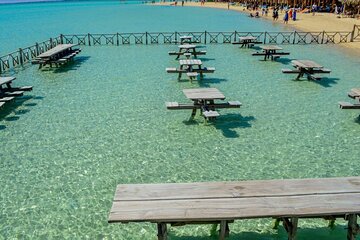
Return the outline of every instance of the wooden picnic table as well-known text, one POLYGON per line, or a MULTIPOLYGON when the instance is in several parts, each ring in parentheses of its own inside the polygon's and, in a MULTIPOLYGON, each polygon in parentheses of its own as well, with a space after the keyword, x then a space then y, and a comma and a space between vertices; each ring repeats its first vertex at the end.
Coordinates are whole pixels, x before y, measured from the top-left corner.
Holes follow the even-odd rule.
POLYGON ((70 49, 75 46, 77 45, 75 44, 59 44, 53 48, 37 56, 39 58, 49 59, 53 58, 57 55, 65 51, 70 49))
POLYGON ((211 67, 207 68, 203 68, 202 65, 202 61, 198 59, 181 59, 183 60, 179 60, 180 67, 179 69, 175 68, 166 68, 167 73, 178 73, 178 80, 180 80, 183 73, 187 75, 190 79, 191 82, 194 79, 200 74, 200 78, 203 78, 203 74, 206 73, 213 73, 216 69, 211 67))
POLYGON ((343 109, 360 109, 360 88, 352 88, 348 93, 348 97, 349 97, 356 100, 357 101, 353 104, 354 103, 344 102, 339 102, 340 108, 343 109))
POLYGON ((192 41, 193 36, 192 38, 192 36, 188 36, 184 35, 185 36, 180 36, 180 44, 182 44, 191 43, 192 41))
POLYGON ((356 240, 356 235, 360 232, 357 223, 357 217, 360 213, 360 177, 354 177, 328 178, 300 179, 262 180, 223 182, 175 183, 159 184, 121 184, 117 186, 113 203, 108 220, 110 223, 149 222, 158 223, 158 239, 163 240, 167 239, 166 231, 167 225, 180 226, 187 224, 220 224, 220 230, 219 239, 223 240, 229 232, 228 224, 238 219, 274 218, 282 220, 289 240, 294 240, 296 237, 298 221, 301 218, 323 218, 333 221, 337 218, 344 218, 348 221, 347 240, 356 240))
POLYGON ((258 44, 263 43, 259 41, 258 42, 257 37, 251 36, 241 36, 243 37, 239 37, 239 42, 233 43, 236 44, 241 44, 240 48, 246 47, 250 48, 251 47, 255 45, 253 44, 258 44))
POLYGON ((294 67, 296 68, 295 70, 287 69, 282 69, 283 74, 284 73, 290 73, 298 74, 298 76, 296 77, 296 81, 297 80, 307 74, 307 78, 313 80, 319 80, 322 78, 319 76, 317 76, 313 74, 324 73, 330 73, 331 71, 330 69, 326 69, 321 65, 311 60, 292 60, 291 62, 294 67))
POLYGON ((11 85, 14 80, 16 80, 16 77, 0 77, 0 102, 6 102, 11 100, 15 98, 14 97, 23 95, 24 91, 30 91, 32 90, 32 86, 16 87, 15 88, 11 85))
POLYGON ((34 64, 39 64, 39 69, 44 65, 49 64, 51 68, 53 63, 57 66, 66 63, 71 60, 80 52, 81 52, 81 49, 77 49, 73 50, 72 47, 76 46, 76 44, 59 44, 53 48, 37 56, 32 62, 34 64))
POLYGON ((251 54, 254 56, 264 56, 264 61, 271 58, 271 60, 273 60, 280 57, 282 55, 288 55, 291 53, 287 52, 279 52, 277 51, 282 50, 282 48, 278 46, 272 45, 264 45, 259 47, 264 51, 262 52, 258 52, 251 54))

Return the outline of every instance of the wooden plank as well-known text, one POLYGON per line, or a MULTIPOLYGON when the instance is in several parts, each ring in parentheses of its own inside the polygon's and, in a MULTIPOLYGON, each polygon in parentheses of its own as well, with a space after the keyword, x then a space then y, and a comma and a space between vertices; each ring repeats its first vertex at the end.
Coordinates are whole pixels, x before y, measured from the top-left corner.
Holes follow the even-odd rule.
POLYGON ((178 48, 183 49, 193 49, 197 47, 196 45, 190 44, 186 44, 182 45, 179 45, 178 48))
POLYGON ((354 104, 346 102, 339 102, 340 108, 343 109, 360 109, 360 104, 354 104))
POLYGON ((216 111, 211 110, 209 111, 203 111, 203 113, 202 113, 205 118, 213 117, 217 117, 221 115, 216 111))
POLYGON ((114 201, 109 218, 109 222, 120 222, 139 221, 162 222, 203 221, 220 220, 228 220, 254 218, 267 218, 271 217, 275 218, 284 217, 313 217, 339 215, 355 213, 360 214, 360 193, 348 193, 344 194, 319 194, 281 197, 256 197, 236 198, 214 199, 206 199, 147 201, 114 201))
POLYGON ((322 68, 324 67, 319 64, 313 61, 309 60, 293 60, 290 62, 296 66, 304 68, 322 68))
POLYGON ((188 99, 197 100, 202 99, 206 100, 217 99, 225 99, 225 97, 218 89, 214 88, 195 88, 193 89, 183 89, 183 91, 185 95, 188 99))
POLYGON ((202 61, 197 59, 181 59, 183 60, 179 60, 179 64, 182 65, 202 65, 202 61))
POLYGON ((4 106, 5 104, 5 102, 0 102, 0 108, 4 106))
POLYGON ((290 196, 302 195, 323 194, 358 193, 360 193, 360 177, 344 177, 346 178, 306 179, 268 180, 241 181, 229 182, 210 182, 188 183, 149 184, 122 184, 118 185, 115 194, 114 201, 129 201, 152 200, 188 199, 217 198, 234 198, 249 197, 290 196))
POLYGON ((8 97, 0 97, 0 102, 7 102, 12 100, 16 97, 10 96, 6 96, 8 97))
POLYGON ((265 50, 280 50, 284 49, 278 46, 272 45, 264 45, 259 47, 265 50))
POLYGON ((351 91, 352 94, 353 92, 353 95, 359 97, 360 95, 360 88, 352 88, 351 91))
POLYGON ((55 47, 37 56, 39 58, 49 58, 56 54, 57 54, 65 50, 74 47, 72 46, 76 46, 76 44, 60 44, 55 47))

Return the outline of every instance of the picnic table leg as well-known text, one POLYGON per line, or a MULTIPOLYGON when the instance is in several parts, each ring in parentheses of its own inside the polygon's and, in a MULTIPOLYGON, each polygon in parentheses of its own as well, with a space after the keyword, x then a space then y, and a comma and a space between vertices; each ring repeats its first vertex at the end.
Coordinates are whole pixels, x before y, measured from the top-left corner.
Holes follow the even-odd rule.
POLYGON ((359 233, 360 231, 359 225, 357 223, 357 215, 355 214, 350 214, 347 219, 348 221, 348 225, 347 240, 355 240, 356 238, 357 233, 359 233))
POLYGON ((225 237, 229 236, 229 228, 228 224, 226 220, 222 220, 221 222, 220 220, 220 229, 219 240, 224 240, 225 238, 225 237))
POLYGON ((294 217, 290 218, 283 218, 283 225, 288 234, 288 240, 294 240, 296 239, 296 235, 298 222, 298 218, 294 217))
POLYGON ((167 228, 166 223, 159 223, 157 224, 158 232, 158 240, 167 240, 167 228))
POLYGON ((181 64, 180 69, 178 76, 178 80, 180 80, 182 75, 181 70, 183 70, 183 64, 182 66, 181 64))

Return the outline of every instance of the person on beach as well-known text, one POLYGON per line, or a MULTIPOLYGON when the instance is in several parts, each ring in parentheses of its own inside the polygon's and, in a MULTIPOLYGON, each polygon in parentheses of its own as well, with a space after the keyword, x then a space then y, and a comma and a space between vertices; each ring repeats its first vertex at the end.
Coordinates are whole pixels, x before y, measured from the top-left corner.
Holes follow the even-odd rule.
POLYGON ((294 7, 292 18, 293 21, 296 21, 296 13, 297 15, 296 10, 294 7))
POLYGON ((287 10, 286 9, 285 14, 283 19, 285 24, 287 24, 289 19, 289 14, 287 10))
POLYGON ((289 14, 289 18, 292 19, 292 17, 293 11, 291 7, 288 13, 289 14))
POLYGON ((317 9, 317 5, 314 3, 312 6, 312 15, 314 16, 317 9))
POLYGON ((182 6, 184 6, 184 0, 182 0, 182 6))

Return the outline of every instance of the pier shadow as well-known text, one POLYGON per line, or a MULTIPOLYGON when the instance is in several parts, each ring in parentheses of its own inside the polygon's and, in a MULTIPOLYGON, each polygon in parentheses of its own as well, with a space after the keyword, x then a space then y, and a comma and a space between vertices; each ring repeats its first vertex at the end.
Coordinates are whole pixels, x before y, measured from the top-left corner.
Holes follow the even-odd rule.
POLYGON ((81 67, 81 65, 90 59, 90 56, 77 56, 79 57, 75 57, 74 60, 68 62, 58 67, 52 67, 52 68, 47 65, 48 66, 44 67, 41 69, 39 70, 46 71, 50 71, 54 73, 62 73, 70 71, 74 71, 81 67))
MULTIPOLYGON (((11 101, 6 103, 2 108, 0 111, 0 121, 4 121, 11 122, 17 121, 21 116, 30 112, 31 110, 30 108, 35 106, 38 104, 35 102, 29 102, 27 101, 34 100, 42 100, 43 98, 44 97, 28 95, 23 95, 25 96, 17 97, 11 101), (21 109, 17 109, 19 106, 24 106, 28 108, 21 109), (14 115, 12 116, 8 116, 13 113, 14 115)), ((0 130, 2 130, 6 129, 6 125, 0 125, 0 130)))
POLYGON ((223 136, 227 137, 228 138, 238 138, 239 134, 235 131, 235 129, 242 128, 248 128, 252 127, 252 126, 251 122, 256 120, 257 119, 253 116, 243 116, 240 114, 224 114, 226 115, 222 115, 215 120, 212 124, 215 128, 222 131, 223 136))

